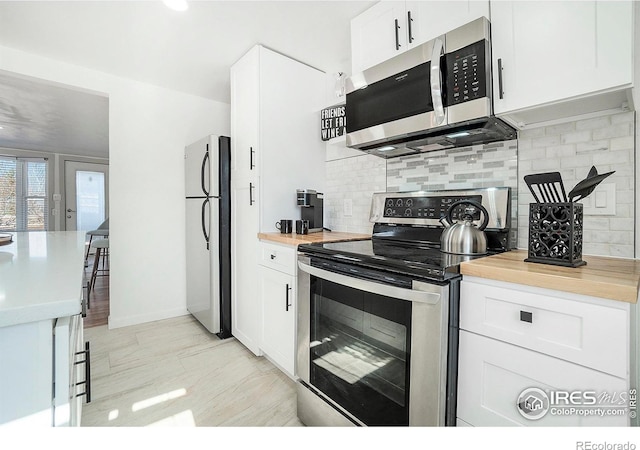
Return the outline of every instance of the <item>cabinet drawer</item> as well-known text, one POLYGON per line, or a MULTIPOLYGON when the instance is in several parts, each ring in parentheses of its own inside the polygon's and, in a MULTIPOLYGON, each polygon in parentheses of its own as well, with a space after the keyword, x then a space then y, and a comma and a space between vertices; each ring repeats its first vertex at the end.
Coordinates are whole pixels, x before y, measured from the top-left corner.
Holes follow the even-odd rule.
POLYGON ((621 377, 627 378, 629 369, 629 321, 626 303, 603 300, 603 304, 596 304, 592 301, 577 301, 575 296, 558 292, 543 293, 533 292, 525 289, 534 289, 508 284, 509 288, 473 281, 463 280, 461 284, 460 328, 534 350, 621 377))
POLYGON ((294 247, 272 244, 264 242, 260 242, 259 251, 259 260, 261 265, 295 276, 296 274, 296 266, 297 254, 294 247))
POLYGON ((474 426, 629 426, 628 412, 621 415, 580 415, 575 413, 557 414, 555 407, 566 406, 560 403, 551 406, 547 414, 537 420, 531 420, 520 414, 517 405, 520 394, 527 388, 537 388, 547 393, 555 390, 570 391, 594 391, 597 396, 604 392, 611 394, 628 392, 629 388, 625 380, 536 352, 461 330, 460 335, 459 358, 457 418, 474 426))

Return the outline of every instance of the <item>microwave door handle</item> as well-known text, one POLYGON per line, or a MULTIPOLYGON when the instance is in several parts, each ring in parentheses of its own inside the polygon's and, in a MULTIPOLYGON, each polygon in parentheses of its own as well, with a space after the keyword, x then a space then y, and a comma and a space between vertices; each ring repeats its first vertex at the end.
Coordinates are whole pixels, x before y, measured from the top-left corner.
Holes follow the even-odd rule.
POLYGON ((440 66, 440 57, 443 52, 443 42, 439 37, 434 40, 431 61, 430 78, 432 102, 433 103, 436 125, 441 125, 444 121, 445 117, 442 92, 442 78, 440 66))

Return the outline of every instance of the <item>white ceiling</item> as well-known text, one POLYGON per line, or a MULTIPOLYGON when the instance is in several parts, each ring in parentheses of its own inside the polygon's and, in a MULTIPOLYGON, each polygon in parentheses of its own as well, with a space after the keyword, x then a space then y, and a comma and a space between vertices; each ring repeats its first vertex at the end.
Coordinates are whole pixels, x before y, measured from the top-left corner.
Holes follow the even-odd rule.
MULTIPOLYGON (((350 66, 350 19, 371 6, 375 1, 191 1, 186 12, 171 11, 160 1, 0 1, 0 45, 124 77, 228 103, 230 99, 229 67, 255 44, 259 43, 329 73, 348 70, 350 66)), ((65 153, 105 154, 107 127, 108 107, 105 98, 74 90, 65 92, 62 87, 46 83, 32 84, 23 77, 13 79, 8 73, 0 73, 0 127, 3 122, 22 123, 21 131, 9 134, 0 129, 0 146, 48 150, 55 148, 65 153), (83 137, 77 134, 77 130, 84 130, 83 137)))

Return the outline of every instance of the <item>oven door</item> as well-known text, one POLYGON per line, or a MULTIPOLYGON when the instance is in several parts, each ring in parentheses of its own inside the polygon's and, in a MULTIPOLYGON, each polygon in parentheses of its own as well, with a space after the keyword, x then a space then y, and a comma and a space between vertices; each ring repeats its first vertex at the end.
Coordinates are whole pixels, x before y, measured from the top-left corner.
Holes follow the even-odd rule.
MULTIPOLYGON (((387 142, 391 144, 399 138, 404 139, 408 136, 447 124, 443 100, 442 68, 445 60, 443 55, 444 37, 442 36, 417 47, 347 79, 346 88, 347 146, 367 150, 387 142)), ((397 156, 403 152, 414 153, 416 151, 390 148, 385 152, 385 156, 397 156)))
POLYGON ((326 270, 311 262, 308 257, 301 255, 299 259, 298 287, 298 357, 297 374, 300 378, 302 387, 313 392, 316 396, 298 395, 298 416, 306 425, 335 425, 325 410, 329 404, 334 411, 358 425, 445 425, 448 313, 448 287, 413 282, 412 289, 368 280, 326 270))

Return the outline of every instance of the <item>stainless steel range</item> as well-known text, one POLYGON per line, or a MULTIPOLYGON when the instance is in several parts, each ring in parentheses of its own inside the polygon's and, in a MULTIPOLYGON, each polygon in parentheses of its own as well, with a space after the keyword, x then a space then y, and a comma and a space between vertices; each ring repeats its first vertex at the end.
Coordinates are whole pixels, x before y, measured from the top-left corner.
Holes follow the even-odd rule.
MULTIPOLYGON (((444 229, 438 219, 447 213, 451 205, 462 200, 476 201, 487 210, 487 248, 489 254, 508 250, 510 223, 510 188, 485 188, 469 190, 374 194, 370 218, 374 224, 372 239, 348 242, 299 245, 298 276, 297 370, 298 418, 307 425, 358 425, 362 426, 401 425, 435 426, 455 424, 457 369, 459 285, 459 264, 463 261, 484 256, 451 254, 440 251, 440 237, 444 229)), ((460 205, 451 208, 451 218, 480 223, 486 220, 478 213, 460 205)))

